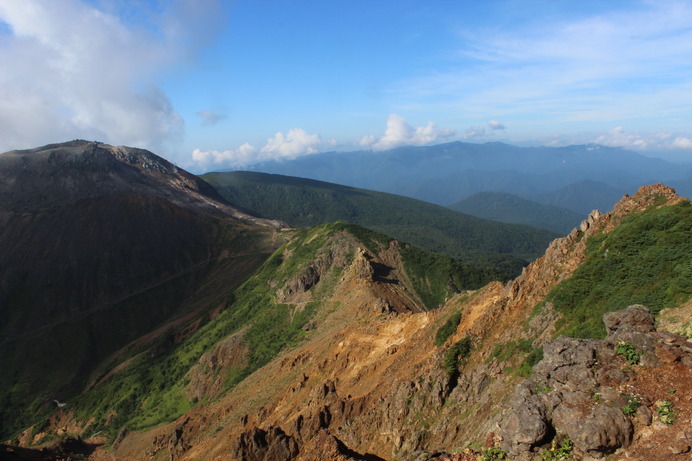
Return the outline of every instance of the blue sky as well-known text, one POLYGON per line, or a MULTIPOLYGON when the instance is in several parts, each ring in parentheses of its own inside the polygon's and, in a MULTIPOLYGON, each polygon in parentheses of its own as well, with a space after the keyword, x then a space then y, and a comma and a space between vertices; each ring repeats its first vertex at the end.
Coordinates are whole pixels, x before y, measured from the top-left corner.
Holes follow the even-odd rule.
POLYGON ((389 0, 370 1, 244 0, 158 0, 0 0, 0 151, 80 138, 147 148, 193 171, 241 168, 263 159, 288 158, 329 150, 384 149, 459 140, 478 142, 501 140, 517 144, 554 145, 594 142, 676 159, 692 160, 692 3, 685 1, 490 1, 486 2, 389 0))

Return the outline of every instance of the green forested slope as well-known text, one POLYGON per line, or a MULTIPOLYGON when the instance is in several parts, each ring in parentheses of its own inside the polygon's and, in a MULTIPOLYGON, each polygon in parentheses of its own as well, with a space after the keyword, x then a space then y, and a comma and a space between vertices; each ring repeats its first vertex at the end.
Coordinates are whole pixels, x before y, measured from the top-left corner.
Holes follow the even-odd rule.
POLYGON ((509 276, 517 275, 525 263, 541 255, 551 240, 559 236, 556 232, 519 225, 494 222, 455 212, 446 208, 406 197, 299 178, 250 172, 205 173, 201 178, 213 185, 221 195, 234 205, 250 213, 263 217, 282 220, 293 226, 307 226, 342 220, 358 224, 437 253, 443 253, 470 263, 499 267, 509 276))
POLYGON ((449 206, 450 209, 485 219, 503 222, 527 225, 534 227, 549 229, 566 234, 579 225, 580 221, 586 217, 568 209, 547 205, 522 198, 516 195, 502 192, 480 192, 449 206))

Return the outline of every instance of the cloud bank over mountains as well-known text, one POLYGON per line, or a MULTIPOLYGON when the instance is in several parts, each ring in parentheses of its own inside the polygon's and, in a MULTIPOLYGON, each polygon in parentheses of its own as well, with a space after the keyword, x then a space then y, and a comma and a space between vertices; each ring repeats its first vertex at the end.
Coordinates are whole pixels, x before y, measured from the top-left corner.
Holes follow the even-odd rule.
MULTIPOLYGON (((263 147, 257 148, 247 143, 233 149, 223 150, 208 150, 194 149, 192 153, 192 159, 199 166, 204 168, 213 165, 220 165, 231 168, 238 168, 263 161, 272 160, 291 159, 324 151, 335 147, 336 141, 332 140, 324 142, 318 134, 310 134, 299 128, 294 128, 285 133, 277 132, 273 137, 268 139, 263 147)), ((404 118, 396 114, 389 114, 385 133, 378 137, 371 134, 362 137, 353 144, 361 148, 379 151, 407 145, 423 145, 441 141, 457 134, 454 130, 438 128, 434 122, 429 122, 424 126, 414 127, 408 124, 404 118)))

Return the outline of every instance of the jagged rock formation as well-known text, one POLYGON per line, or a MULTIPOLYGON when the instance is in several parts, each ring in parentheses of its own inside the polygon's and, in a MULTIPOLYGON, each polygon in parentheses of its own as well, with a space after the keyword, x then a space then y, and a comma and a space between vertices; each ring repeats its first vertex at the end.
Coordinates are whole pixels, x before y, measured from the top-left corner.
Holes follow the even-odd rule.
MULTIPOLYGON (((561 337, 544 345, 544 359, 535 366, 533 376, 518 386, 512 399, 512 407, 502 431, 502 447, 515 459, 533 459, 532 451, 556 438, 568 438, 573 442, 575 459, 601 458, 622 448, 629 448, 636 439, 639 446, 646 445, 647 431, 657 410, 655 402, 670 399, 677 400, 673 404, 682 418, 688 417, 691 405, 688 399, 673 399, 678 391, 689 391, 688 377, 692 375, 692 349, 684 337, 655 331, 653 318, 646 307, 636 304, 624 310, 607 314, 604 319, 609 335, 603 340, 589 340, 561 337), (673 394, 650 393, 638 385, 636 373, 630 366, 649 363, 650 371, 670 385, 668 391, 674 389, 673 394), (617 352, 626 344, 637 354, 630 357, 630 363, 617 352)), ((670 444, 680 437, 680 443, 690 445, 689 433, 670 433, 670 444)), ((660 431, 668 428, 658 425, 660 431)))

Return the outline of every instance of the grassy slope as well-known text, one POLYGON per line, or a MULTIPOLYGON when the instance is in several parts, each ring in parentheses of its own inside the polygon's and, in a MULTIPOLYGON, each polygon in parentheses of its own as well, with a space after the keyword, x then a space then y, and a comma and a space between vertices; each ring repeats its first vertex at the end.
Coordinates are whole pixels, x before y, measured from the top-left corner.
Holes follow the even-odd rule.
POLYGON ((644 304, 657 314, 663 308, 679 305, 692 297, 692 206, 688 200, 675 205, 652 209, 626 216, 612 232, 595 236, 588 241, 586 259, 573 275, 551 291, 546 300, 554 303, 556 309, 564 314, 561 333, 569 336, 601 338, 605 335, 602 319, 604 312, 619 310, 633 304, 644 304))
POLYGON ((444 253, 471 263, 499 267, 510 275, 517 275, 527 260, 534 259, 542 253, 550 241, 559 235, 555 232, 518 225, 492 222, 451 211, 447 208, 405 197, 294 177, 249 172, 208 173, 201 177, 210 183, 230 202, 247 211, 264 217, 283 220, 294 226, 307 226, 342 220, 358 224, 411 243, 432 252, 444 253))
MULTIPOLYGON (((144 349, 131 351, 132 361, 126 368, 95 388, 69 403, 80 420, 96 419, 89 432, 105 431, 113 438, 122 427, 139 430, 172 420, 195 405, 183 392, 190 380, 189 371, 198 361, 202 354, 213 349, 216 343, 243 329, 242 340, 248 351, 246 364, 227 373, 223 386, 227 391, 247 376, 276 357, 279 352, 304 340, 310 333, 303 330, 303 326, 325 305, 343 271, 343 267, 331 266, 321 278, 320 283, 311 288, 314 300, 299 308, 295 305, 277 302, 276 290, 301 273, 321 254, 329 253, 335 244, 351 246, 349 252, 353 258, 359 245, 368 248, 374 253, 389 246, 390 237, 344 222, 339 222, 314 228, 300 230, 295 237, 276 252, 241 286, 225 294, 226 310, 181 343, 176 345, 171 335, 164 335, 154 345, 144 349)), ((441 255, 429 255, 415 247, 405 246, 402 250, 403 263, 412 285, 409 289, 429 307, 439 306, 446 297, 461 290, 476 288, 495 278, 497 272, 475 269, 441 255)))

